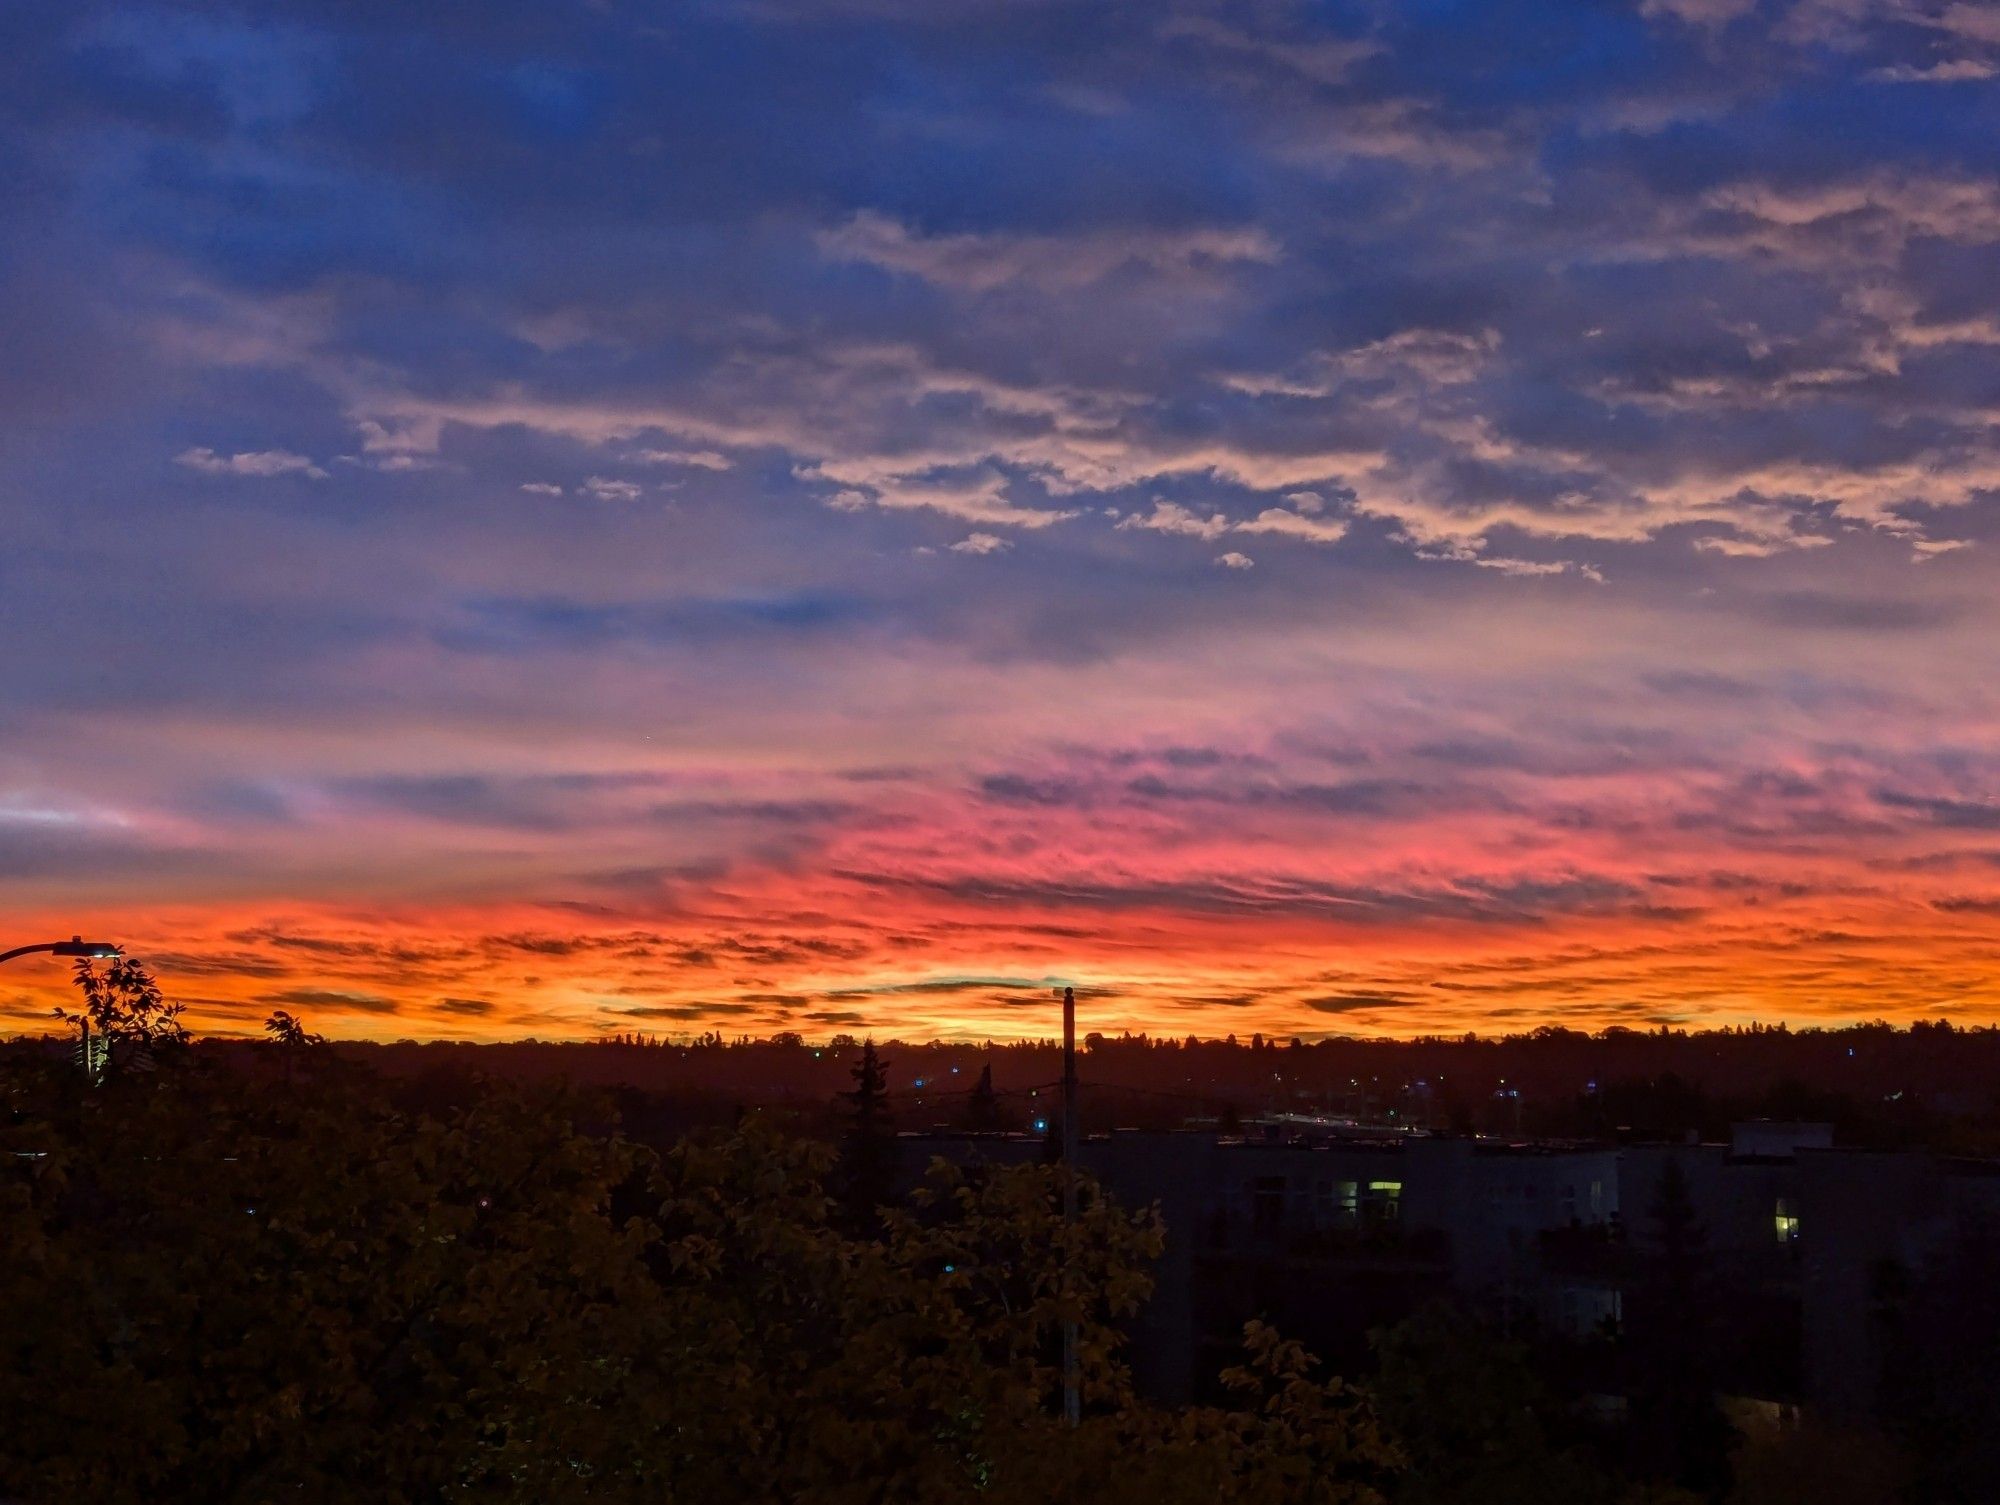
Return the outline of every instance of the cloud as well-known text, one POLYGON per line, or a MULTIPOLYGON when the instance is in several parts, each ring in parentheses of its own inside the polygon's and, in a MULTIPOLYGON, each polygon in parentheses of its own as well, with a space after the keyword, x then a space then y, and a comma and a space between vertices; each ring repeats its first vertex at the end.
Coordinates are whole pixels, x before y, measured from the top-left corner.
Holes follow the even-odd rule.
POLYGON ((1247 56, 1316 85, 1338 86, 1347 82, 1355 66, 1380 53, 1382 45, 1374 40, 1286 35, 1268 36, 1211 17, 1184 13, 1161 21, 1157 35, 1163 43, 1192 42, 1222 53, 1247 56))
POLYGON ((1120 519, 1116 525, 1119 530, 1139 529, 1212 540, 1231 530, 1230 521, 1219 511, 1204 517, 1181 505, 1170 501, 1156 500, 1150 513, 1144 514, 1134 512, 1120 519))
POLYGON ((1344 538, 1349 530, 1345 520, 1307 516, 1280 508, 1267 508, 1251 519, 1234 523, 1230 532, 1275 535, 1296 538, 1319 544, 1332 544, 1344 538))
POLYGON ((1642 0, 1641 14, 1648 17, 1669 16, 1685 24, 1708 28, 1722 28, 1754 12, 1757 6, 1757 0, 1642 0))
POLYGON ((725 455, 713 450, 677 450, 643 449, 631 456, 640 463, 677 466, 720 472, 733 469, 733 462, 725 455))
POLYGON ((1299 1000, 1304 1006, 1316 1012, 1338 1014, 1405 1007, 1419 1001, 1411 997, 1397 994, 1364 993, 1342 993, 1309 997, 1299 1000))
POLYGON ((1010 542, 993 534, 976 532, 949 546, 952 552, 980 555, 987 555, 1008 550, 1011 546, 1010 542))
POLYGON ((312 987, 300 987, 259 995, 259 1002, 266 1005, 317 1008, 339 1013, 390 1014, 398 1012, 399 1007, 395 1000, 381 994, 312 987))
POLYGON ((1076 509, 1025 507, 1010 499, 1010 478, 990 467, 936 468, 906 472, 871 462, 824 462, 801 471, 802 478, 842 483, 828 504, 837 510, 854 511, 872 506, 892 511, 913 510, 931 511, 966 522, 1034 529, 1046 528, 1077 516, 1076 509))
POLYGON ((307 456, 283 450, 255 451, 221 455, 206 446, 186 449, 175 457, 175 463, 204 474, 252 477, 268 477, 297 474, 320 480, 326 479, 328 473, 307 456))
POLYGON ((1127 514, 1115 526, 1121 530, 1143 530, 1212 541, 1228 533, 1283 535, 1320 543, 1334 543, 1346 535, 1348 524, 1342 520, 1309 515, 1321 511, 1325 503, 1316 494, 1304 493, 1308 499, 1300 512, 1268 507, 1250 519, 1233 521, 1220 511, 1203 516, 1178 503, 1156 499, 1150 512, 1127 514))
POLYGON ((1991 62, 1970 58, 1956 58, 1921 66, 1906 64, 1889 65, 1873 70, 1868 76, 1874 80, 1897 83, 1929 83, 1948 84, 1987 80, 2000 75, 2000 67, 1991 62))
POLYGON ((1018 281, 1057 291, 1074 290, 1129 269, 1184 280, 1239 263, 1272 263, 1280 250, 1267 232, 1256 226, 1223 229, 1098 231, 1068 236, 964 233, 925 236, 884 214, 865 210, 815 237, 822 254, 835 261, 861 262, 965 291, 987 292, 1018 281))
POLYGON ((58 7, 22 33, 0 140, 21 222, 0 287, 0 487, 10 526, 0 763, 0 898, 24 926, 82 913, 187 972, 233 1029, 267 990, 316 989, 395 1001, 340 1018, 353 1033, 596 1034, 627 1004, 705 1029, 856 988, 880 1028, 975 1037, 1037 1029, 1033 988, 865 992, 907 978, 1071 977, 1097 986, 1106 1027, 1326 1028, 1311 999, 1409 999, 1340 1028, 1456 1031, 1493 1021, 1911 1017, 1945 996, 2000 1018, 1982 909, 2000 890, 1984 798, 2000 781, 1990 657, 2000 600, 1992 7, 1949 0, 1672 0, 1481 14, 1455 7, 726 4, 662 30, 613 5, 541 11, 505 0, 479 14, 431 6, 390 32, 336 6, 295 27, 58 7))

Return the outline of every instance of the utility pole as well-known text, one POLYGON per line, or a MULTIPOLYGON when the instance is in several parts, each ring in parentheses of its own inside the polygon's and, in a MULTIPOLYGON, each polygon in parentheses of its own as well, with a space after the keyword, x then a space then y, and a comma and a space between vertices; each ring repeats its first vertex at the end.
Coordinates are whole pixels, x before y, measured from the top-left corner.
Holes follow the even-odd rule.
MULTIPOLYGON (((1064 1041, 1063 1104, 1063 1204, 1065 1238, 1062 1288, 1066 1306, 1073 1293, 1070 1275, 1077 1216, 1076 1164, 1079 1133, 1078 1126, 1074 988, 1062 989, 1064 1041)), ((1065 1315, 1062 1354, 1065 1423, 1072 1428, 1080 1424, 1079 1324, 1073 1311, 1065 1315)))

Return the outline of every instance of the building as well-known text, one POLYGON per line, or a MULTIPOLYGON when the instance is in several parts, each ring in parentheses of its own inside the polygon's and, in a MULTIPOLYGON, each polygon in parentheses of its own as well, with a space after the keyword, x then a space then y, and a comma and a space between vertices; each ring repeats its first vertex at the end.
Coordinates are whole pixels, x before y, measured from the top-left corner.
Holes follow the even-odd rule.
MULTIPOLYGON (((1877 1409, 1892 1340, 1895 1290, 1927 1288, 1965 1264, 1968 1242, 2000 1229, 2000 1163, 1834 1149, 1827 1124, 1739 1124, 1727 1144, 1574 1144, 1388 1132, 1296 1117, 1252 1126, 1247 1134, 1118 1132, 1084 1141, 1081 1163, 1129 1205, 1158 1204, 1168 1231, 1153 1299, 1132 1328, 1131 1362, 1143 1389, 1165 1401, 1200 1396, 1239 1351, 1243 1323, 1261 1316, 1350 1374, 1368 1367, 1367 1333, 1447 1296, 1543 1343, 1568 1344, 1579 1371, 1614 1394, 1623 1382, 1617 1338, 1634 1303, 1661 1302, 1664 1271, 1677 1259, 1694 1269, 1700 1311, 1683 1314, 1709 1335, 1719 1390, 1772 1405, 1856 1416, 1877 1409)), ((1043 1155, 1040 1135, 904 1135, 911 1177, 932 1154, 963 1162, 1013 1163, 1043 1155)))

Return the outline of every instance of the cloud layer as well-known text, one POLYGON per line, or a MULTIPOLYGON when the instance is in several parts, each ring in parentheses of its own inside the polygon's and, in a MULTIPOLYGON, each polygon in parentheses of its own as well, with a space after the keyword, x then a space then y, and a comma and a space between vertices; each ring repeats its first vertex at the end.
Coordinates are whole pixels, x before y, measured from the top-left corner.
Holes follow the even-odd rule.
MULTIPOLYGON (((718 0, 641 18, 619 7, 72 6, 15 22, 0 58, 0 322, 0 490, 10 522, 0 694, 0 898, 19 927, 112 929, 158 961, 222 1028, 289 998, 338 1033, 575 1034, 630 1028, 1036 1034, 1049 978, 1097 985, 1106 1024, 1193 1031, 1457 1030, 1529 1023, 2000 1015, 2000 588, 1992 558, 2000 480, 2000 194, 1992 175, 2000 38, 1979 7, 1917 0, 1655 0, 1631 5, 811 4, 718 0)), ((17 1025, 46 1010, 48 989, 11 968, 0 1005, 17 1025)))

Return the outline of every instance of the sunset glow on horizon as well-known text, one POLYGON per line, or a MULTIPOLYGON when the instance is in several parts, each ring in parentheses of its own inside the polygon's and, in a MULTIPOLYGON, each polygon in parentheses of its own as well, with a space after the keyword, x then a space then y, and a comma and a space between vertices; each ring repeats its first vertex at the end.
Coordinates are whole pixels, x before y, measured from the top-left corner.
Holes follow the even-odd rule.
MULTIPOLYGON (((2000 1018, 2000 33, 1965 7, 1900 0, 1647 0, 1630 6, 716 2, 685 6, 286 6, 283 26, 226 8, 64 6, 12 19, 2 104, 0 459, 0 946, 101 932, 150 964, 200 1032, 252 1032, 277 1007, 336 1037, 589 1038, 606 1033, 1007 1038, 1053 1034, 1052 986, 1085 988, 1084 1029, 1211 1037, 2000 1018)), ((67 973, 43 960, 0 971, 0 1031, 43 1030, 67 973)))

